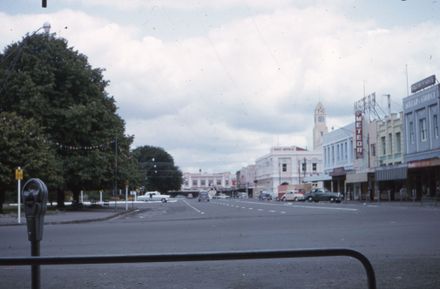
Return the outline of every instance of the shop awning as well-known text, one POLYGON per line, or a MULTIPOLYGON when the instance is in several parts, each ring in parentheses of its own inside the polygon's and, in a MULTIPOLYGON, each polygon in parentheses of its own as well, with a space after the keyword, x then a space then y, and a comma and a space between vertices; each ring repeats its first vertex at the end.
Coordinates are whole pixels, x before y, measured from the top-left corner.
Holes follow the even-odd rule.
POLYGON ((376 170, 375 175, 375 177, 376 181, 380 181, 397 180, 406 179, 407 177, 407 167, 405 166, 401 166, 399 167, 381 168, 376 170))
POLYGON ((366 172, 364 173, 359 173, 347 174, 346 177, 346 183, 359 183, 368 182, 368 173, 366 172))

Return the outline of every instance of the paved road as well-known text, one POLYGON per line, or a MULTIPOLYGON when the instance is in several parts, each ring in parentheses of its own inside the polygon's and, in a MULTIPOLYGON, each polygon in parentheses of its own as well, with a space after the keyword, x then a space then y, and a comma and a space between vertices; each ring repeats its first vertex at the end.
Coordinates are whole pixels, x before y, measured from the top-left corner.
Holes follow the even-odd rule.
MULTIPOLYGON (((263 202, 251 200, 216 200, 200 203, 195 200, 184 199, 173 203, 137 204, 137 213, 106 221, 78 224, 46 225, 41 251, 46 256, 72 255, 133 254, 216 251, 315 248, 350 248, 360 251, 370 259, 376 271, 379 288, 440 288, 440 208, 392 205, 332 204, 263 202)), ((338 257, 288 260, 274 260, 161 264, 134 264, 42 267, 43 288, 366 288, 365 274, 360 264, 351 258, 338 257)), ((26 239, 23 226, 0 227, 0 251, 2 256, 21 256, 29 254, 29 244, 26 239)), ((2 267, 0 271, 0 288, 30 288, 29 268, 2 267)))

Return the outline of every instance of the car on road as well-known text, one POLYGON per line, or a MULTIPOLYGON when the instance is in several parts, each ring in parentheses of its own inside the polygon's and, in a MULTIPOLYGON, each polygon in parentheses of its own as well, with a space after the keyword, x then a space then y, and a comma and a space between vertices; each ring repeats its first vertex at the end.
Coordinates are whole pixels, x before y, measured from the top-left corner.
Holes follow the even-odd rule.
POLYGON ((157 191, 152 191, 148 192, 144 193, 146 194, 137 197, 137 200, 140 201, 162 201, 160 202, 165 203, 169 200, 170 196, 171 195, 164 195, 157 191))
POLYGON ((295 190, 291 191, 287 191, 280 199, 282 201, 300 201, 304 200, 304 192, 300 190, 295 190))
POLYGON ((323 201, 336 202, 338 203, 342 201, 343 196, 341 193, 337 192, 331 192, 325 189, 319 188, 315 189, 311 189, 313 190, 309 193, 304 195, 304 200, 316 202, 323 201))
POLYGON ((199 193, 198 198, 198 202, 200 202, 204 201, 209 202, 210 200, 210 196, 208 192, 207 191, 203 191, 199 193))
POLYGON ((258 198, 260 199, 258 200, 272 200, 272 194, 268 192, 263 191, 261 192, 260 193, 258 198))

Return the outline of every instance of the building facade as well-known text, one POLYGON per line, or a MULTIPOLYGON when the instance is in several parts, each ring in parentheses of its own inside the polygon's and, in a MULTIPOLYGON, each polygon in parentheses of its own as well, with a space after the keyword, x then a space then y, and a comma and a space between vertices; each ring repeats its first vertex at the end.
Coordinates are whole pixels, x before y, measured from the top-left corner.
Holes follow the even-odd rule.
POLYGON ((315 108, 314 115, 313 141, 313 150, 322 150, 323 135, 328 132, 328 129, 326 123, 326 114, 325 109, 321 102, 319 102, 315 108))
POLYGON ((201 171, 197 173, 189 173, 187 172, 183 173, 183 183, 181 189, 183 191, 199 191, 213 189, 217 191, 229 191, 235 189, 236 180, 233 174, 229 172, 217 173, 209 173, 201 171))
POLYGON ((256 176, 256 166, 254 165, 249 165, 247 166, 242 168, 238 171, 236 175, 237 183, 237 190, 244 192, 247 192, 249 197, 252 197, 254 192, 256 176))
POLYGON ((277 193, 278 187, 282 184, 303 184, 305 177, 322 174, 322 156, 321 152, 314 152, 295 146, 277 146, 271 148, 270 152, 266 155, 261 157, 256 160, 256 174, 255 193, 258 194, 259 192, 266 191, 274 193, 277 193))
POLYGON ((330 190, 344 193, 346 192, 346 173, 353 170, 354 151, 353 138, 356 124, 352 123, 343 127, 324 134, 323 139, 322 151, 323 159, 323 169, 324 173, 330 175, 332 179, 330 190))
POLYGON ((407 164, 408 168, 408 190, 415 199, 419 200, 424 196, 433 196, 439 193, 440 187, 440 137, 439 133, 440 119, 440 113, 439 109, 440 105, 440 85, 435 83, 435 75, 431 85, 425 86, 415 92, 413 88, 416 84, 412 85, 413 94, 403 99, 403 112, 404 118, 403 127, 405 143, 405 149, 404 160, 407 164))
POLYGON ((375 177, 377 183, 376 188, 381 199, 392 200, 406 198, 407 196, 401 196, 397 194, 406 186, 407 172, 407 167, 404 163, 404 158, 405 144, 403 134, 403 113, 387 115, 384 120, 378 121, 377 126, 377 150, 376 148, 377 159, 375 177))

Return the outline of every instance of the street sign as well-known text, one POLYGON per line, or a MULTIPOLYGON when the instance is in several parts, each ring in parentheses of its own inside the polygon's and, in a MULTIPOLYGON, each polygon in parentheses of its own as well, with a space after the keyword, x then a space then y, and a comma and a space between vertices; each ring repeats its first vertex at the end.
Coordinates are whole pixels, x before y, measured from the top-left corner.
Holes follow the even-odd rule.
POLYGON ((15 171, 15 179, 18 180, 22 180, 23 178, 23 170, 21 168, 17 168, 15 171))

